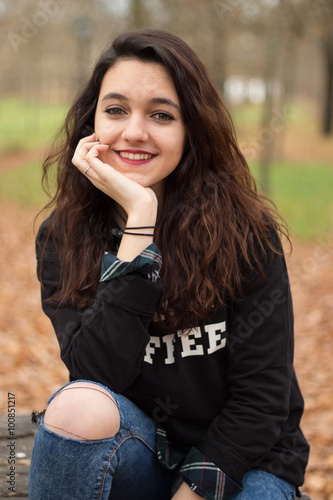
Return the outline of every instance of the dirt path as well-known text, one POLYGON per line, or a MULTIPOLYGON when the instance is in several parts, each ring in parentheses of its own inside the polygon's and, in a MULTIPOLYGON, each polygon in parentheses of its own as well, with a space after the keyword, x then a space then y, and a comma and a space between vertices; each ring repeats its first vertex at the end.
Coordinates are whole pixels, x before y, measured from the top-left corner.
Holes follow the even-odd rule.
MULTIPOLYGON (((33 409, 43 409, 48 397, 62 384, 67 382, 67 372, 59 358, 57 343, 48 320, 41 312, 39 287, 35 274, 35 263, 33 223, 35 212, 19 210, 18 206, 0 203, 0 274, 1 278, 0 297, 0 350, 1 354, 0 373, 1 386, 6 390, 2 394, 1 408, 6 408, 7 391, 16 393, 17 413, 28 413, 33 409)), ((333 394, 332 390, 333 370, 333 237, 314 244, 302 244, 294 241, 294 252, 288 259, 295 309, 296 348, 295 363, 306 404, 306 409, 303 422, 303 429, 312 446, 312 452, 305 487, 315 500, 333 500, 333 394)))

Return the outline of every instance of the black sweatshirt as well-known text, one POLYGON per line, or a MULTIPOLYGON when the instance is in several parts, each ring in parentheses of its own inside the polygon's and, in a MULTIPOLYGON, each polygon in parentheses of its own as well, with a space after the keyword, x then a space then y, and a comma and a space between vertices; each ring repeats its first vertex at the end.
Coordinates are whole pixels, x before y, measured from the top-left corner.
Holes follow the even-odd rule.
MULTIPOLYGON (((299 426, 303 410, 303 401, 293 368, 293 312, 288 276, 284 257, 275 253, 272 263, 265 264, 265 279, 258 273, 252 272, 243 289, 243 299, 228 304, 199 328, 193 328, 188 335, 177 332, 167 335, 155 328, 152 318, 161 305, 163 289, 160 279, 153 281, 135 271, 100 283, 96 298, 85 311, 47 301, 59 285, 59 263, 56 248, 50 238, 41 261, 49 221, 44 221, 37 236, 38 276, 42 284, 42 306, 52 323, 59 341, 61 356, 70 373, 71 380, 86 379, 99 382, 129 398, 150 416, 165 430, 168 442, 189 450, 193 447, 236 483, 241 486, 243 475, 250 469, 261 469, 276 475, 297 486, 303 483, 309 448, 299 426)), ((226 498, 222 496, 209 496, 205 498, 226 498)))

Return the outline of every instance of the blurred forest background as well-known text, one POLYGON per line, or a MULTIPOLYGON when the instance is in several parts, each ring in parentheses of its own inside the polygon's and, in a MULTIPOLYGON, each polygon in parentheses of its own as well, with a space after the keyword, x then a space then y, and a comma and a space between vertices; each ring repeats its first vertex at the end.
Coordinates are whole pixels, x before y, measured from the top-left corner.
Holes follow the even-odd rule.
POLYGON ((270 195, 290 227, 294 249, 288 258, 295 309, 295 328, 296 338, 295 363, 306 406, 303 429, 313 447, 305 487, 315 500, 333 500, 333 396, 332 392, 333 296, 333 0, 10 0, 0 0, 0 341, 1 413, 6 413, 8 391, 16 394, 17 413, 28 413, 33 409, 42 409, 48 396, 67 380, 67 373, 59 358, 58 348, 50 324, 41 312, 38 283, 35 274, 34 233, 43 216, 39 217, 34 228, 34 218, 47 200, 40 183, 42 161, 54 133, 62 122, 69 104, 83 83, 99 54, 123 30, 150 27, 166 29, 182 37, 199 54, 210 72, 233 119, 240 146, 258 182, 259 189, 270 195))

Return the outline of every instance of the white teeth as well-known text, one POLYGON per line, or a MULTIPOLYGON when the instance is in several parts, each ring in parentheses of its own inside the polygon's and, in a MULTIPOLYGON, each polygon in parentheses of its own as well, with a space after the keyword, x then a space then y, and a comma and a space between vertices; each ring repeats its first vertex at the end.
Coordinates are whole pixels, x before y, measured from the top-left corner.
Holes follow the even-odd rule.
POLYGON ((149 159, 154 155, 150 154, 135 154, 127 152, 119 152, 119 155, 123 158, 129 159, 132 160, 147 160, 149 159))

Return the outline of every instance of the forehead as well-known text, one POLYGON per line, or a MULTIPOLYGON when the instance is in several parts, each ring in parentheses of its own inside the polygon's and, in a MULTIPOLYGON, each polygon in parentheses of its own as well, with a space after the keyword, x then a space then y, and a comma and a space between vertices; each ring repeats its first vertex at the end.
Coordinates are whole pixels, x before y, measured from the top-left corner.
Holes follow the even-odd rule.
POLYGON ((103 98, 103 95, 111 91, 123 94, 130 98, 138 98, 142 99, 145 97, 149 98, 153 96, 162 95, 171 98, 179 104, 179 101, 173 81, 166 69, 162 64, 151 62, 144 62, 137 59, 125 59, 119 61, 107 71, 102 82, 100 93, 100 98, 103 98))

